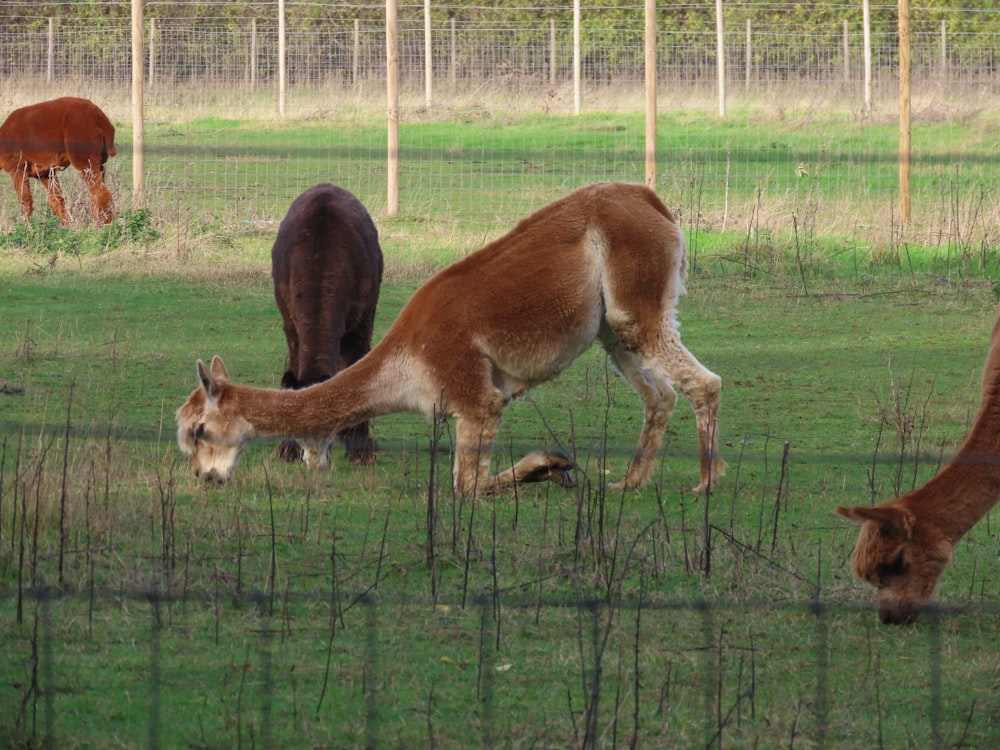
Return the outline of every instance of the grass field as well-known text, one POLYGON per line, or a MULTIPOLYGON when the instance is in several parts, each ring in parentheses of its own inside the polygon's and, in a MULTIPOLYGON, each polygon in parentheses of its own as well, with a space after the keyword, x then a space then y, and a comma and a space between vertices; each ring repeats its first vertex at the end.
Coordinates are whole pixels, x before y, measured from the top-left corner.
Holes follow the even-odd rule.
MULTIPOLYGON (((499 467, 538 447, 561 447, 578 461, 577 489, 533 485, 495 499, 470 502, 449 492, 451 434, 408 414, 378 419, 379 464, 362 470, 337 459, 331 473, 316 475, 278 461, 270 443, 249 448, 231 485, 219 488, 198 483, 175 447, 173 413, 196 384, 194 361, 220 353, 238 382, 277 386, 285 348, 268 274, 272 225, 201 219, 218 210, 181 189, 145 214, 128 210, 109 232, 8 221, 0 263, 0 740, 13 747, 840 747, 992 747, 1000 740, 996 513, 989 514, 958 547, 931 610, 912 628, 878 625, 872 590, 853 580, 847 563, 858 531, 833 513, 837 505, 882 501, 928 479, 961 441, 978 404, 980 374, 996 309, 1000 270, 984 216, 935 241, 895 240, 873 250, 816 224, 800 235, 686 222, 694 264, 680 315, 685 344, 723 379, 722 444, 729 468, 708 499, 691 495, 698 473, 694 418, 683 401, 671 422, 653 487, 618 494, 605 487, 623 474, 641 424, 640 404, 595 348, 555 382, 538 388, 508 408, 495 459, 499 467)), ((388 261, 377 336, 431 270, 494 237, 520 216, 499 202, 490 220, 448 221, 465 184, 424 192, 422 211, 390 220, 376 215, 388 261)), ((849 198, 832 188, 816 198, 817 218, 849 198)), ((533 209, 559 186, 539 176, 533 209)), ((176 137, 189 144, 201 130, 197 123, 176 137)), ((689 195, 684 216, 697 215, 698 199, 689 195)), ((217 124, 234 137, 246 126, 217 124)), ((301 129, 280 150, 305 141, 301 129)))
MULTIPOLYGON (((947 608, 906 630, 878 626, 870 590, 852 581, 846 564, 856 531, 833 514, 835 505, 885 499, 927 478, 962 437, 978 401, 978 381, 996 304, 990 274, 973 259, 914 254, 906 266, 845 263, 735 270, 727 252, 705 250, 681 309, 685 342, 724 379, 723 442, 730 469, 708 501, 689 494, 697 476, 694 425, 685 403, 674 416, 655 487, 610 494, 603 485, 623 472, 641 421, 638 403, 596 350, 507 411, 498 463, 536 447, 560 445, 578 458, 580 488, 530 487, 495 500, 467 502, 449 494, 449 440, 418 418, 397 415, 376 422, 380 464, 370 471, 338 464, 321 477, 281 463, 265 443, 249 450, 232 486, 207 488, 191 477, 173 442, 173 412, 195 384, 194 359, 222 353, 238 381, 276 386, 284 353, 260 238, 243 243, 244 268, 220 274, 210 248, 180 271, 110 273, 92 258, 24 275, 25 254, 4 264, 0 316, 8 323, 0 353, 0 591, 2 735, 16 746, 129 747, 577 746, 841 746, 988 746, 997 741, 996 652, 996 517, 987 517, 958 549, 937 598, 947 608)), ((397 269, 380 300, 380 332, 419 282, 411 269, 397 269)))
MULTIPOLYGON (((271 103, 263 94, 238 106, 228 100, 210 108, 151 106, 145 128, 145 187, 138 206, 133 203, 133 135, 127 107, 112 107, 120 153, 109 162, 109 179, 120 208, 151 208, 158 226, 174 234, 178 253, 209 231, 240 232, 277 223, 294 197, 317 182, 330 181, 349 187, 369 207, 394 250, 416 249, 417 256, 471 251, 527 213, 583 184, 608 179, 644 181, 643 102, 611 91, 600 102, 620 107, 574 115, 544 111, 536 96, 469 96, 426 108, 421 101, 404 101, 400 137, 400 214, 386 218, 387 177, 385 107, 375 91, 360 97, 348 91, 330 91, 295 106, 296 117, 270 117, 271 103)), ((932 96, 914 101, 911 178, 912 219, 905 228, 900 221, 897 117, 889 102, 880 102, 872 118, 861 118, 847 101, 820 101, 807 96, 790 101, 750 100, 733 107, 721 121, 710 106, 678 110, 678 93, 664 93, 657 123, 657 189, 687 228, 738 235, 760 245, 821 242, 834 237, 839 245, 877 256, 893 253, 906 244, 974 252, 997 245, 996 118, 988 101, 951 101, 932 96)), ((0 230, 9 231, 18 217, 13 191, 0 191, 0 230)), ((64 178, 75 214, 85 216, 89 204, 75 174, 64 178)))

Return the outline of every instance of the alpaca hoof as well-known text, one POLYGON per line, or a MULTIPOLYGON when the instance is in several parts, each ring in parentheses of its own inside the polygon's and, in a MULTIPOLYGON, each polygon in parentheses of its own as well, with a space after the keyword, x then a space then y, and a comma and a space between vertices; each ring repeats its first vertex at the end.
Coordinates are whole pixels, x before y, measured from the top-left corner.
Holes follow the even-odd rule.
POLYGON ((915 624, 918 618, 920 609, 918 606, 912 606, 900 605, 893 607, 880 607, 879 612, 879 617, 882 623, 887 625, 902 626, 906 626, 915 624))
POLYGON ((297 442, 290 440, 284 440, 277 446, 276 451, 280 460, 292 463, 296 463, 302 460, 302 451, 301 447, 297 442))
POLYGON ((345 456, 349 463, 355 466, 369 466, 377 464, 377 452, 372 448, 366 449, 345 450, 345 456))
POLYGON ((563 453, 558 451, 538 452, 528 455, 519 464, 515 473, 517 483, 533 483, 550 481, 564 488, 576 487, 576 483, 572 475, 572 470, 576 468, 575 463, 563 453))
POLYGON ((570 470, 551 470, 547 479, 564 488, 575 488, 577 484, 570 470))
POLYGON ((543 480, 548 480, 564 488, 575 488, 577 484, 573 476, 572 472, 576 467, 575 463, 567 456, 563 453, 559 451, 548 452, 548 458, 550 462, 547 473, 543 480))
POLYGON ((692 492, 698 495, 706 495, 716 484, 718 479, 725 474, 726 463, 722 458, 717 458, 713 461, 711 472, 709 476, 703 476, 700 482, 696 487, 692 488, 692 492))
POLYGON ((341 433, 337 436, 344 446, 344 454, 347 461, 354 466, 365 466, 377 464, 377 447, 376 443, 367 432, 349 430, 341 433))

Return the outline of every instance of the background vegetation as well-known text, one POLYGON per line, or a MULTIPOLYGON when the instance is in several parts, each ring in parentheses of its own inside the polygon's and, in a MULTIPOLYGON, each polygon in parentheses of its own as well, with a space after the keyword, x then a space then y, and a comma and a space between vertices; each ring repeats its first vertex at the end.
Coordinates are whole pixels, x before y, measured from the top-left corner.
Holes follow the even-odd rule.
MULTIPOLYGON (((722 4, 726 28, 742 30, 748 21, 757 29, 787 39, 789 55, 796 56, 806 50, 816 36, 838 36, 845 21, 854 29, 861 29, 863 3, 799 2, 774 2, 770 0, 727 0, 722 4)), ((951 36, 949 51, 957 65, 967 61, 966 54, 978 61, 983 49, 995 49, 996 7, 990 0, 967 0, 957 5, 945 0, 926 0, 911 4, 911 34, 936 34, 944 22, 951 36)), ((432 4, 431 14, 435 24, 445 24, 454 19, 464 26, 498 27, 509 43, 515 46, 530 38, 529 30, 553 20, 561 27, 572 23, 572 3, 544 5, 513 5, 497 0, 458 0, 432 4)), ((276 31, 276 3, 257 0, 146 1, 144 16, 165 25, 242 28, 250 18, 256 19, 261 31, 276 31)), ((0 21, 30 29, 45 29, 49 18, 58 18, 60 23, 112 30, 128 28, 132 3, 65 0, 58 2, 25 2, 16 0, 0 5, 0 21)), ((286 1, 286 22, 289 33, 308 32, 355 21, 384 23, 385 2, 323 3, 286 1)), ((634 0, 583 0, 580 11, 586 20, 586 51, 601 50, 601 54, 613 59, 616 50, 605 43, 622 29, 642 24, 643 4, 634 0)), ((714 50, 716 22, 714 2, 672 2, 659 4, 659 32, 682 35, 692 50, 714 50)), ((875 38, 897 33, 898 3, 876 3, 871 4, 871 30, 875 38)), ((424 3, 399 3, 399 17, 402 24, 423 23, 424 3)))

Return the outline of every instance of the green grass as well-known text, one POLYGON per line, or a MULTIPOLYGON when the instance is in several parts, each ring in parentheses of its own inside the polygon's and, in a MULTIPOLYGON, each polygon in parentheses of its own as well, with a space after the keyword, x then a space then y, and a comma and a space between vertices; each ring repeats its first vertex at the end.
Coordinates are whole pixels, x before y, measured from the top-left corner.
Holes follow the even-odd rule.
MULTIPOLYGON (((581 465, 577 490, 534 485, 494 500, 464 501, 450 494, 450 436, 407 414, 378 419, 379 466, 358 470, 337 457, 332 472, 316 476, 278 461, 270 444, 249 447, 233 483, 223 489, 198 484, 175 447, 172 414, 195 385, 194 360, 220 353, 239 382, 276 386, 285 349, 267 273, 266 236, 220 232, 214 242, 154 271, 160 252, 173 257, 172 239, 71 259, 44 249, 21 250, 0 265, 0 568, 0 737, 15 747, 305 747, 412 747, 636 745, 643 747, 901 746, 997 744, 996 515, 992 512, 958 548, 935 599, 947 609, 905 630, 878 625, 871 590, 852 580, 847 562, 857 531, 834 514, 835 505, 884 500, 929 477, 961 440, 977 405, 979 380, 995 306, 995 255, 905 248, 876 265, 865 252, 818 241, 804 248, 733 234, 691 232, 697 258, 680 313, 685 344, 724 379, 722 430, 729 470, 708 501, 690 495, 698 473, 693 417, 682 402, 670 425, 654 487, 620 494, 603 488, 624 471, 642 420, 637 399, 592 349, 555 383, 540 387, 508 409, 495 460, 501 465, 533 448, 562 445, 581 465)), ((428 269, 392 262, 380 303, 377 333, 383 331, 428 269)))

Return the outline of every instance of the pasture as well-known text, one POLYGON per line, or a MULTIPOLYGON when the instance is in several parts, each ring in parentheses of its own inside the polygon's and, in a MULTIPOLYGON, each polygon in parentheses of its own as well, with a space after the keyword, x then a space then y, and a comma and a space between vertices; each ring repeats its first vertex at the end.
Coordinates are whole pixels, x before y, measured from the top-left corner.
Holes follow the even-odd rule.
MULTIPOLYGON (((577 459, 577 488, 536 485, 473 503, 451 493, 451 432, 405 414, 374 421, 380 461, 373 467, 350 467, 336 447, 331 473, 316 475, 278 461, 273 443, 253 444, 225 488, 198 483, 175 447, 173 413, 196 384, 194 361, 220 353, 237 382, 277 387, 287 353, 269 277, 270 231, 254 225, 159 225, 160 239, 135 230, 136 213, 121 218, 122 244, 95 229, 61 229, 36 218, 25 228, 11 220, 0 270, 0 739, 13 747, 623 747, 994 746, 999 741, 997 515, 989 514, 958 547, 931 609, 911 628, 880 626, 871 589, 853 580, 847 563, 858 529, 834 515, 835 506, 885 500, 929 478, 962 438, 978 405, 979 380, 997 304, 997 257, 990 245, 891 245, 879 254, 819 237, 806 246, 786 238, 687 228, 696 257, 680 309, 682 340, 722 380, 721 439, 728 469, 707 498, 691 494, 699 470, 694 420, 687 402, 679 402, 650 488, 610 493, 605 484, 622 476, 641 425, 641 405, 596 349, 507 409, 494 460, 500 469, 533 448, 560 448, 577 459)), ((431 269, 502 232, 377 217, 387 262, 375 340, 431 269)))

